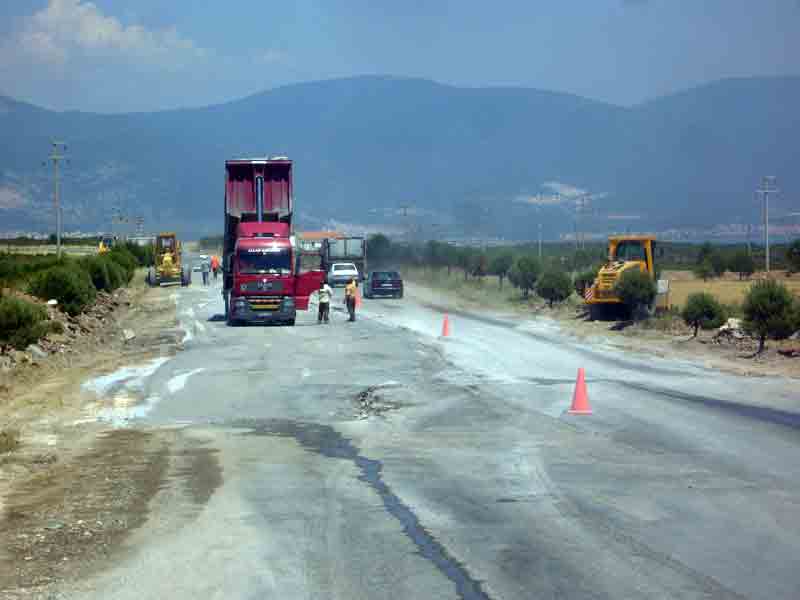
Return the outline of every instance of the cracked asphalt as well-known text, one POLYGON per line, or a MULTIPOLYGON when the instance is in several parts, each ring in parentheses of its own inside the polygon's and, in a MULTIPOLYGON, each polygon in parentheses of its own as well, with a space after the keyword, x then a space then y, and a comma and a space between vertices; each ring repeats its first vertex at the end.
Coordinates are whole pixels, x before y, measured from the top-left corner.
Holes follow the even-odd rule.
POLYGON ((441 339, 442 306, 416 299, 412 285, 404 300, 365 300, 357 323, 346 323, 339 291, 330 325, 317 325, 314 312, 299 313, 296 327, 228 327, 218 318, 223 309, 218 287, 171 290, 184 335, 183 352, 144 371, 140 405, 100 415, 115 427, 172 430, 212 453, 221 474, 191 513, 165 489, 152 500, 146 522, 127 538, 124 552, 105 570, 62 586, 62 597, 87 599, 196 598, 436 598, 609 598, 800 598, 800 397, 795 380, 747 379, 711 372, 691 363, 624 354, 601 343, 589 345, 571 341, 545 322, 521 322, 511 316, 450 312, 452 337, 441 339), (585 367, 593 416, 567 415, 577 368, 585 367), (380 399, 382 410, 365 414, 361 407, 366 394, 380 399))

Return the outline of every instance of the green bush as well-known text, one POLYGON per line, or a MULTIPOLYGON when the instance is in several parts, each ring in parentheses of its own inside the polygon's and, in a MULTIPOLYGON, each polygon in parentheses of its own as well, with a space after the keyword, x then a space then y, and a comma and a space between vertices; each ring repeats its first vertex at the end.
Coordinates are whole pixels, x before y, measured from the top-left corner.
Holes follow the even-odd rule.
POLYGON ((45 300, 56 299, 61 309, 74 316, 82 312, 87 305, 94 301, 96 294, 96 290, 88 273, 76 264, 72 263, 68 263, 58 266, 36 275, 30 283, 30 293, 45 300))
POLYGON ((111 287, 114 290, 118 289, 126 284, 126 271, 116 262, 109 258, 105 259, 111 287))
POLYGON ((729 268, 733 272, 738 273, 740 281, 750 276, 755 272, 755 262, 751 254, 746 251, 739 251, 730 259, 729 268))
POLYGON ((539 277, 541 270, 540 264, 535 258, 523 256, 518 259, 508 273, 508 279, 514 286, 522 290, 525 298, 527 298, 530 290, 534 289, 536 282, 539 277))
POLYGON ((791 293, 784 285, 773 280, 763 280, 755 283, 750 287, 743 303, 744 323, 744 329, 759 339, 758 353, 763 352, 766 338, 777 339, 784 339, 794 333, 797 316, 796 302, 791 293))
POLYGON ((728 267, 727 262, 723 254, 719 251, 715 251, 710 255, 709 260, 712 271, 715 277, 722 277, 726 272, 728 267))
POLYGON ((24 349, 30 344, 34 343, 45 333, 47 312, 43 307, 13 296, 0 297, 0 343, 10 345, 18 349, 24 349))
POLYGON ((543 274, 537 283, 536 289, 538 294, 548 302, 551 307, 555 302, 559 303, 569 298, 573 291, 573 285, 569 276, 562 271, 548 271, 543 274))
POLYGON ((88 273, 96 290, 111 292, 113 288, 108 266, 111 262, 102 255, 90 256, 84 258, 79 261, 79 265, 88 273))
POLYGON ((681 315, 685 323, 694 328, 694 338, 698 333, 698 329, 702 327, 705 330, 720 327, 727 318, 725 310, 715 297, 708 293, 703 292, 699 293, 694 293, 689 296, 681 315))
POLYGON ((637 269, 631 269, 624 272, 617 282, 614 289, 615 294, 620 298, 623 303, 630 312, 633 318, 637 317, 642 308, 652 305, 656 295, 656 287, 655 283, 647 273, 637 269))
POLYGON ((152 266, 154 263, 154 250, 152 244, 148 244, 144 246, 129 241, 122 246, 131 253, 137 259, 138 266, 145 267, 152 266))
POLYGON ((492 259, 489 265, 489 272, 497 276, 498 276, 500 289, 502 289, 504 279, 508 274, 513 264, 513 255, 507 252, 496 256, 492 259))
POLYGON ((65 257, 61 259, 54 255, 32 255, 0 253, 0 288, 5 287, 24 287, 29 280, 37 273, 53 267, 66 261, 65 257))
POLYGON ((107 257, 115 262, 122 268, 125 275, 125 284, 129 283, 133 278, 135 271, 139 264, 136 258, 130 250, 124 246, 114 246, 106 255, 107 257))

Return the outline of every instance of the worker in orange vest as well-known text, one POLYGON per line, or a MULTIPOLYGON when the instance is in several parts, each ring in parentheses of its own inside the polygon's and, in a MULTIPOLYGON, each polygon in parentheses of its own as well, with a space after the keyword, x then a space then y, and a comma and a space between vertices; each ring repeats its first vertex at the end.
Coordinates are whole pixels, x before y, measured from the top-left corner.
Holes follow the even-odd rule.
POLYGON ((211 261, 211 269, 213 273, 215 281, 217 278, 219 273, 220 265, 220 260, 218 256, 212 254, 211 261))

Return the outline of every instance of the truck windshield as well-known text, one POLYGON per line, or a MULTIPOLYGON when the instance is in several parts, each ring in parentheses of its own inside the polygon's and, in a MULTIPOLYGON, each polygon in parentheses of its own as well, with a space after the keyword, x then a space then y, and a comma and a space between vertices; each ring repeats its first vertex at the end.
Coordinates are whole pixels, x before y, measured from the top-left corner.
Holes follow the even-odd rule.
POLYGON ((291 274, 291 252, 287 249, 281 249, 277 251, 268 251, 264 248, 248 248, 244 249, 240 249, 237 256, 238 262, 239 272, 243 274, 264 274, 268 273, 277 274, 291 274))

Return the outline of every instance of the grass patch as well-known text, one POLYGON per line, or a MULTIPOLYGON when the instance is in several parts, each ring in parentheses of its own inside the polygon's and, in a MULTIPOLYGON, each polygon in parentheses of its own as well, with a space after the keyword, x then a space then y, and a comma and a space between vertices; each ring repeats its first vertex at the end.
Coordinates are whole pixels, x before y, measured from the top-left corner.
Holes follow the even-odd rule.
MULTIPOLYGON (((748 290, 755 280, 744 281, 724 279, 707 281, 697 280, 670 280, 669 304, 673 306, 681 307, 685 306, 687 299, 692 293, 705 292, 712 294, 724 305, 741 305, 748 290)), ((778 280, 785 285, 795 296, 800 296, 800 278, 782 278, 778 280)))
POLYGON ((501 291, 498 277, 487 275, 482 278, 474 277, 465 280, 463 272, 454 270, 448 275, 446 269, 407 268, 402 272, 407 280, 421 284, 433 289, 444 291, 455 298, 470 303, 487 307, 504 308, 511 306, 533 306, 541 304, 541 300, 532 295, 527 299, 506 280, 501 291))

